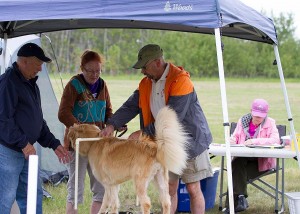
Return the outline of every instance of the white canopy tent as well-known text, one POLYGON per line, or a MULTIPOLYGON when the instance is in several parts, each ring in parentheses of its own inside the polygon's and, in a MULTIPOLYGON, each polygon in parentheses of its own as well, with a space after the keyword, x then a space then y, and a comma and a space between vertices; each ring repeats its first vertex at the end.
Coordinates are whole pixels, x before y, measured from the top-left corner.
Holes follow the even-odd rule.
MULTIPOLYGON (((271 44, 275 53, 281 85, 283 91, 291 134, 296 143, 295 131, 279 53, 276 31, 273 21, 237 0, 185 0, 165 1, 155 0, 151 1, 133 0, 129 0, 125 3, 120 0, 111 1, 107 0, 84 0, 80 1, 72 0, 55 0, 51 1, 39 0, 34 1, 30 0, 4 0, 0 2, 0 37, 5 41, 10 38, 28 34, 70 29, 93 28, 131 28, 168 30, 210 34, 215 36, 222 102, 224 135, 224 141, 226 141, 226 148, 229 194, 230 208, 233 208, 232 175, 231 177, 231 156, 229 148, 229 125, 226 90, 221 42, 221 35, 271 44)), ((300 168, 300 162, 298 145, 296 144, 298 162, 300 168)), ((2 64, 1 72, 4 72, 5 65, 2 64)), ((4 51, 3 57, 5 57, 5 44, 4 51)), ((230 209, 232 214, 234 209, 230 209)))

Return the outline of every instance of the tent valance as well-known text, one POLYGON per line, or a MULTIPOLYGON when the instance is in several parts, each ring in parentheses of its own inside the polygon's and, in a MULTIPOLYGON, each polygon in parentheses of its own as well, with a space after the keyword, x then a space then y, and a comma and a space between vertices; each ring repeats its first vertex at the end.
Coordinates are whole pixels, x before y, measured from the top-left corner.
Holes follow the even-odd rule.
POLYGON ((4 38, 5 33, 10 38, 30 34, 71 29, 94 28, 123 28, 146 29, 154 29, 169 30, 210 34, 214 34, 214 29, 222 26, 222 35, 272 44, 277 44, 277 37, 273 21, 237 0, 184 0, 167 1, 155 0, 151 1, 133 0, 124 1, 118 0, 111 1, 109 0, 54 0, 50 1, 42 0, 5 0, 0 2, 0 37, 4 38))

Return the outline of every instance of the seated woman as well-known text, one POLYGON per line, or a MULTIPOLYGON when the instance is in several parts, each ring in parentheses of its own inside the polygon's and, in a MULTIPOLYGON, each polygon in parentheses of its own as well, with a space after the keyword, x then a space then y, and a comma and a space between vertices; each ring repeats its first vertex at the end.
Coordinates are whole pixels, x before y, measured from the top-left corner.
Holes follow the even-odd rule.
MULTIPOLYGON (((278 130, 275 123, 275 120, 267 116, 269 108, 268 102, 263 99, 255 99, 252 104, 251 112, 241 117, 238 122, 236 128, 233 133, 230 139, 231 144, 260 145, 276 144, 280 144, 280 140, 278 130)), ((246 199, 248 197, 247 188, 247 180, 254 178, 262 174, 268 170, 276 167, 276 163, 275 158, 266 158, 244 157, 234 157, 232 161, 232 168, 233 190, 234 198, 235 212, 240 212, 246 210, 248 207, 248 203, 246 199)), ((225 207, 224 213, 229 213, 229 201, 227 196, 225 204, 226 208, 225 207)))

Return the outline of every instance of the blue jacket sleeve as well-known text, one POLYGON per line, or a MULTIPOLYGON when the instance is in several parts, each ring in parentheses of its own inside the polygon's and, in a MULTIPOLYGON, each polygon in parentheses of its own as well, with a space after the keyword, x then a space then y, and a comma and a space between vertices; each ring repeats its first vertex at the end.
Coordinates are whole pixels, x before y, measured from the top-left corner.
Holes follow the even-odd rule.
POLYGON ((107 123, 113 125, 115 129, 120 128, 138 115, 140 111, 139 108, 139 92, 140 91, 136 90, 134 92, 128 99, 114 114, 111 118, 109 118, 107 123))
POLYGON ((43 120, 43 125, 39 139, 36 141, 40 142, 38 143, 44 147, 52 148, 54 150, 60 145, 61 145, 59 140, 55 138, 55 136, 51 133, 47 124, 45 120, 43 120))
POLYGON ((11 83, 6 79, 1 79, 0 90, 0 129, 2 133, 0 136, 0 140, 6 144, 16 146, 22 149, 27 145, 28 141, 27 137, 26 136, 20 129, 17 125, 14 118, 15 113, 17 106, 18 99, 18 95, 13 83, 11 83))

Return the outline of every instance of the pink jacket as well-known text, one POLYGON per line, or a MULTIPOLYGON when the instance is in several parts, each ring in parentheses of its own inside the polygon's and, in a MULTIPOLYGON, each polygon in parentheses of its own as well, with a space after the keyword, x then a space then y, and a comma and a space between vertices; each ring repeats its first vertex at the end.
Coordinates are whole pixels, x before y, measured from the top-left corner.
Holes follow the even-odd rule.
MULTIPOLYGON (((278 130, 275 123, 275 120, 271 118, 267 117, 264 124, 263 123, 263 127, 259 127, 260 129, 258 133, 257 138, 253 139, 251 139, 254 144, 257 145, 279 144, 280 144, 280 140, 278 130)), ((258 165, 259 171, 264 171, 276 167, 276 163, 275 158, 258 158, 258 165)), ((241 119, 239 119, 235 131, 234 131, 232 136, 236 139, 237 144, 242 144, 245 142, 246 136, 242 126, 241 119)))

